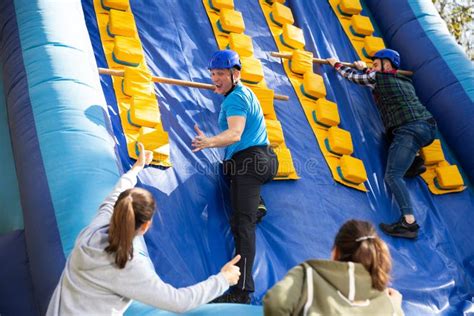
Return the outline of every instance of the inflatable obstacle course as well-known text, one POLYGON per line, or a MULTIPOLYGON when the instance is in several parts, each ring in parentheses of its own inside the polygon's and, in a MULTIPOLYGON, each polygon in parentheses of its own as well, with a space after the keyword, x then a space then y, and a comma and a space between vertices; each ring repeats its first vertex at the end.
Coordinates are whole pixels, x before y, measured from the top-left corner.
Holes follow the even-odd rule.
MULTIPOLYGON (((11 154, 20 193, 17 198, 9 194, 8 200, 18 199, 24 223, 16 231, 0 236, 0 254, 8 259, 0 271, 12 281, 0 283, 0 310, 8 314, 42 315, 78 234, 94 215, 98 205, 112 188, 121 173, 132 164, 121 121, 129 118, 119 114, 114 83, 108 76, 97 76, 97 67, 109 67, 103 48, 92 1, 0 0, 0 46, 7 127, 11 135, 4 144, 13 148, 11 154)), ((473 66, 450 37, 429 0, 386 1, 364 0, 367 11, 373 15, 373 25, 388 46, 401 52, 404 69, 415 70, 414 83, 421 99, 437 119, 442 138, 444 159, 457 167, 468 189, 445 195, 433 195, 420 177, 407 180, 421 232, 416 242, 385 237, 393 258, 393 286, 402 292, 405 315, 459 315, 472 313, 473 271, 472 267, 474 194, 468 182, 474 178, 474 143, 465 140, 473 139, 473 66)), ((254 274, 257 286, 251 306, 203 306, 189 315, 262 315, 262 295, 294 266, 309 258, 328 258, 336 230, 348 218, 367 219, 375 224, 394 220, 400 213, 384 184, 386 144, 382 135, 383 127, 369 91, 342 80, 333 72, 322 73, 327 97, 337 109, 337 117, 317 110, 316 120, 329 126, 339 126, 336 117, 351 134, 353 146, 367 171, 367 194, 338 184, 332 179, 302 107, 274 103, 295 167, 311 161, 314 168, 297 168, 301 181, 276 181, 264 186, 263 193, 269 212, 257 229, 257 253, 254 274)), ((157 272, 167 283, 180 287, 196 283, 219 271, 220 266, 232 255, 233 245, 228 223, 229 213, 228 189, 219 172, 208 172, 206 168, 218 166, 219 151, 213 149, 197 155, 191 153, 188 142, 194 135, 192 127, 196 119, 209 123, 206 128, 214 132, 221 98, 205 90, 172 88, 162 84, 154 86, 160 105, 160 117, 173 141, 169 144, 175 168, 147 168, 140 177, 139 185, 151 191, 160 208, 150 231, 145 237, 150 256, 157 272)), ((207 62, 216 47, 208 16, 200 0, 130 1, 149 72, 168 77, 208 81, 207 62)), ((305 34, 305 49, 321 56, 333 56, 346 61, 359 59, 328 2, 294 0, 282 3, 291 8, 295 25, 300 26, 305 34)), ((246 33, 252 34, 252 48, 256 54, 277 50, 264 16, 254 0, 235 0, 245 20, 246 33)), ((297 101, 293 86, 287 81, 281 64, 275 59, 261 57, 267 85, 297 101)), ((171 315, 140 304, 132 304, 127 315, 171 315)), ((460 179, 447 177, 454 167, 438 171, 436 182, 447 189, 460 179)), ((342 155, 340 171, 345 173, 346 155, 342 155)), ((265 91, 265 98, 278 95, 265 91)), ((13 186, 3 177, 5 187, 13 186)), ((112 43, 114 35, 105 34, 112 43)), ((350 172, 343 175, 350 182, 350 172)), ((273 115, 268 107, 265 115, 273 115)))

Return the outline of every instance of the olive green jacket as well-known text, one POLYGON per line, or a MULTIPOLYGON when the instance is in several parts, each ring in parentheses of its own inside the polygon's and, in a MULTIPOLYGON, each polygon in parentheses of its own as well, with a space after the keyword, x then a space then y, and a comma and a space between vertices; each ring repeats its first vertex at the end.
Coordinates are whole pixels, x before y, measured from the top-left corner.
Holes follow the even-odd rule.
POLYGON ((401 298, 396 299, 389 296, 386 291, 378 291, 372 287, 371 276, 360 263, 317 260, 310 260, 294 268, 266 294, 263 301, 264 305, 264 314, 268 316, 295 315, 404 315, 401 306, 401 298))

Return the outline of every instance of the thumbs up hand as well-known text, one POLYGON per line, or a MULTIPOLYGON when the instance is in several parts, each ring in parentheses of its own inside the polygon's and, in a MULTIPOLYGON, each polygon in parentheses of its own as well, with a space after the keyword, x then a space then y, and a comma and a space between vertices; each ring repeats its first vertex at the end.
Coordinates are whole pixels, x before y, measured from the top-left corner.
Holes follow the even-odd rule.
POLYGON ((237 284, 238 281, 241 274, 240 272, 240 268, 239 267, 235 265, 241 258, 241 257, 242 256, 238 255, 228 262, 221 268, 221 272, 227 280, 228 281, 230 286, 237 284))

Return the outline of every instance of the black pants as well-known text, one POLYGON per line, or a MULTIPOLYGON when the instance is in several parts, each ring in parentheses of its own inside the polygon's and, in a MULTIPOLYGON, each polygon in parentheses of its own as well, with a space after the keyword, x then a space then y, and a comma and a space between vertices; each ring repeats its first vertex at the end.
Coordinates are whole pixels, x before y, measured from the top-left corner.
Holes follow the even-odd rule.
POLYGON ((278 160, 272 148, 268 146, 254 146, 238 152, 234 154, 230 160, 224 161, 223 167, 224 173, 230 180, 230 199, 233 212, 230 224, 235 243, 236 253, 241 255, 241 259, 237 264, 240 268, 241 276, 238 283, 234 289, 243 291, 254 292, 254 281, 252 275, 252 269, 255 256, 256 242, 255 238, 257 210, 260 198, 261 185, 272 180, 276 175, 278 168, 278 160))

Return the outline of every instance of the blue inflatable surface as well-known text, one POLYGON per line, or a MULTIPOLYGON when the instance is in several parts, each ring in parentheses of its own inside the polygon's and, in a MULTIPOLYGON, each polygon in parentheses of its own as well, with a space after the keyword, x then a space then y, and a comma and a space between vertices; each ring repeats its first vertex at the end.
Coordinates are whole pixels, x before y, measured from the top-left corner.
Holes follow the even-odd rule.
MULTIPOLYGON (((34 293, 40 314, 44 312, 78 232, 86 225, 122 170, 127 170, 133 162, 128 156, 110 78, 97 75, 95 67, 107 67, 91 1, 67 0, 60 3, 51 1, 5 0, 0 5, 0 51, 9 127, 25 227, 25 241, 34 293)), ((257 229, 257 253, 254 269, 256 290, 252 303, 258 306, 204 306, 189 315, 206 315, 262 315, 261 300, 266 291, 295 265, 308 258, 328 258, 335 234, 342 223, 351 218, 370 220, 375 223, 394 221, 400 214, 383 181, 387 149, 381 122, 369 91, 342 80, 328 66, 315 66, 314 70, 324 77, 329 99, 338 104, 343 128, 351 131, 356 156, 363 160, 368 173, 367 194, 337 184, 332 177, 280 61, 269 56, 268 52, 277 50, 257 1, 235 0, 236 11, 242 11, 247 33, 252 37, 256 56, 263 63, 266 83, 277 93, 290 96, 290 102, 275 101, 275 108, 301 180, 275 181, 262 188, 269 213, 257 229)), ((195 134, 192 126, 197 123, 206 134, 218 134, 216 123, 222 98, 211 91, 156 84, 156 90, 164 127, 169 133, 173 168, 165 169, 151 167, 142 172, 139 185, 151 191, 157 200, 158 210, 151 231, 144 237, 156 271, 163 279, 177 287, 193 284, 217 272, 232 255, 233 243, 228 222, 230 217, 229 189, 220 168, 223 151, 215 148, 192 154, 190 144, 195 134)), ((471 187, 461 193, 432 196, 422 179, 407 180, 422 231, 416 242, 385 237, 394 259, 393 284, 404 296, 404 309, 407 315, 453 315, 474 313, 474 275, 474 195, 471 187)), ((418 93, 440 123, 440 136, 445 140, 447 160, 464 169, 466 182, 474 179, 472 159, 474 130, 473 81, 472 62, 454 48, 454 42, 444 40, 447 32, 439 26, 439 18, 420 14, 432 8, 429 0, 367 1, 363 8, 373 16, 388 46, 401 51, 403 68, 415 70, 414 79, 418 93), (409 29, 404 27, 403 21, 413 21, 409 29), (458 62, 450 60, 456 54, 458 62)), ((218 47, 201 0, 183 1, 176 0, 146 1, 130 0, 148 66, 154 75, 210 83, 207 65, 209 57, 218 47)), ((332 56, 348 62, 358 58, 327 1, 286 1, 305 35, 306 48, 321 58, 332 56)), ((135 315, 170 315, 135 303, 127 313, 135 315)), ((8 253, 0 247, 0 255, 8 253)))

